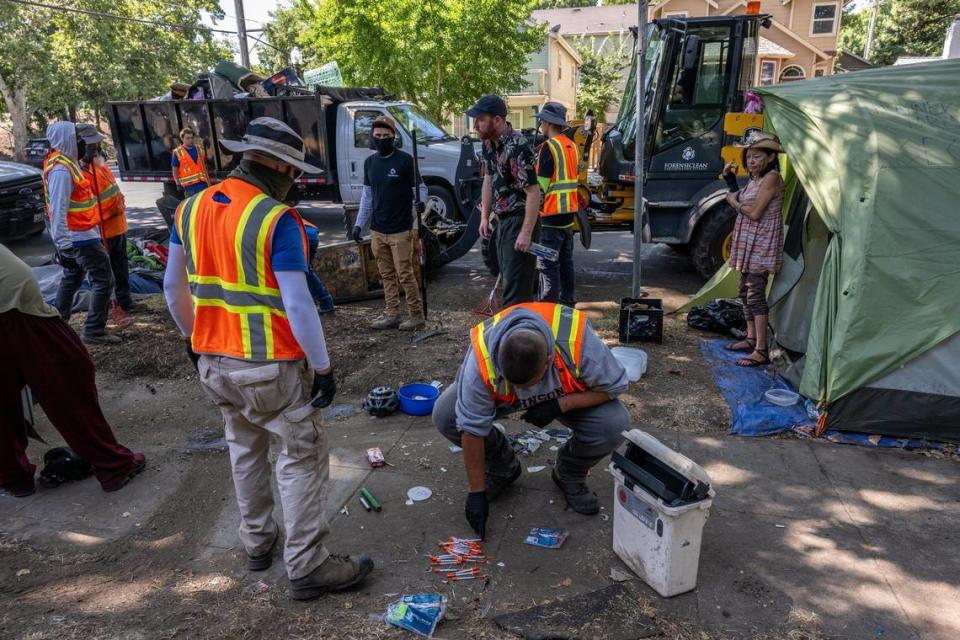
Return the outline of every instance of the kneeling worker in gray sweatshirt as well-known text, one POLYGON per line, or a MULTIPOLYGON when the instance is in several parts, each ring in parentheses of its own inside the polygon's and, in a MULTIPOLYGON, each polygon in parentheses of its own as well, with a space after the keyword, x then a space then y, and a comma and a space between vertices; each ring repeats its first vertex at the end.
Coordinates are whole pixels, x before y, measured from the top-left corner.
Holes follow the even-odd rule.
POLYGON ((552 476, 570 508, 588 516, 599 512, 598 499, 584 483, 589 470, 607 455, 622 441, 621 433, 629 427, 630 414, 616 396, 629 386, 626 372, 579 311, 554 303, 528 303, 513 305, 472 329, 471 345, 454 382, 439 398, 433 412, 433 422, 444 437, 462 447, 469 487, 465 510, 468 522, 483 539, 489 504, 521 475, 521 466, 506 437, 492 425, 495 417, 523 409, 522 419, 542 429, 556 419, 573 431, 573 435, 559 450, 552 476))

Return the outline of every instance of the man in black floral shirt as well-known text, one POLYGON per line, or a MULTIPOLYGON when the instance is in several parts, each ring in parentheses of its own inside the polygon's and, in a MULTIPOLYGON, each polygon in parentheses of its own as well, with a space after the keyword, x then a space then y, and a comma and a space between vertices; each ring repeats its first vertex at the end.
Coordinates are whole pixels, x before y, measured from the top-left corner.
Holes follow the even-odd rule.
POLYGON ((490 214, 495 213, 498 219, 495 248, 501 276, 503 307, 535 300, 536 258, 526 252, 538 233, 540 196, 535 167, 535 151, 530 141, 506 122, 507 111, 505 102, 499 96, 488 95, 482 97, 466 114, 475 119, 475 126, 483 142, 481 157, 484 176, 481 203, 480 235, 487 240, 490 236, 490 214))

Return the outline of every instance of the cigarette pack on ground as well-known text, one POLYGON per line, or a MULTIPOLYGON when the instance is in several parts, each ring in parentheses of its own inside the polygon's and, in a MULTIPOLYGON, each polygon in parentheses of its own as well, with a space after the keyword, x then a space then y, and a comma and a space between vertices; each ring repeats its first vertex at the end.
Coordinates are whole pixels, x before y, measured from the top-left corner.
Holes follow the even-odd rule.
POLYGON ((373 448, 367 449, 366 454, 370 466, 375 468, 383 466, 386 464, 384 455, 379 447, 375 447, 373 448))
POLYGON ((447 598, 439 594, 418 594, 405 596, 389 605, 385 619, 390 624, 423 636, 432 636, 438 624, 445 613, 447 598))
POLYGON ((564 530, 556 530, 536 527, 531 529, 528 535, 524 541, 527 544, 544 548, 553 549, 560 548, 568 536, 568 531, 564 530))

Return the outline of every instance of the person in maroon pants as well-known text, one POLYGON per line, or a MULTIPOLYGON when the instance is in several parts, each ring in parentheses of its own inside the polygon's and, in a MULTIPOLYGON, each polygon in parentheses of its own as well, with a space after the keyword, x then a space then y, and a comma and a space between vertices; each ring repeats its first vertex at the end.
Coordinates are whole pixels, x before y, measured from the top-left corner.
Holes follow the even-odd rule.
POLYGON ((0 245, 0 350, 4 361, 0 369, 0 488, 18 497, 30 496, 35 490, 34 473, 36 469, 26 456, 27 432, 21 401, 21 389, 28 385, 53 425, 77 454, 92 465, 104 491, 117 491, 145 467, 145 455, 133 452, 118 443, 99 406, 93 361, 77 335, 52 307, 44 302, 37 281, 30 268, 4 245, 0 245))

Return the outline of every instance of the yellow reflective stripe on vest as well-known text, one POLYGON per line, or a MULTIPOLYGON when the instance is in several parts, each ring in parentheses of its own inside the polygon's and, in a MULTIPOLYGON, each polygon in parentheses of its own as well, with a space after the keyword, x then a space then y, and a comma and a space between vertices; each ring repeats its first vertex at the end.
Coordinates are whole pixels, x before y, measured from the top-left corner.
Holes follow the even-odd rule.
MULTIPOLYGON (((492 359, 485 341, 485 331, 488 328, 485 323, 476 326, 473 331, 476 331, 476 342, 481 353, 483 365, 485 370, 485 377, 489 382, 494 392, 500 395, 506 395, 510 390, 509 384, 506 380, 502 380, 503 394, 497 386, 497 374, 493 364, 492 359)), ((498 321, 500 313, 489 320, 491 327, 498 321)))
POLYGON ((197 244, 195 225, 191 224, 191 217, 197 211, 202 194, 197 194, 182 205, 176 223, 182 241, 187 235, 187 268, 192 297, 196 306, 216 306, 238 316, 240 324, 244 358, 258 360, 275 358, 275 348, 272 323, 274 314, 286 317, 280 290, 266 285, 267 266, 266 258, 271 229, 278 217, 288 210, 287 206, 261 193, 251 199, 244 208, 237 226, 233 242, 238 282, 228 282, 216 276, 197 276, 193 257, 197 244))
POLYGON ((576 191, 578 187, 578 180, 572 180, 556 181, 550 184, 546 193, 550 194, 561 191, 576 191))

